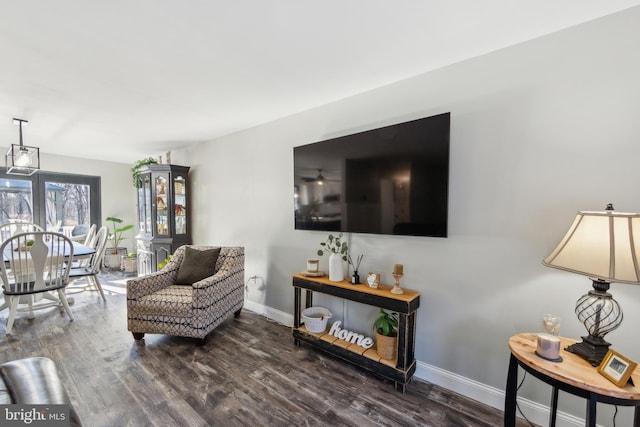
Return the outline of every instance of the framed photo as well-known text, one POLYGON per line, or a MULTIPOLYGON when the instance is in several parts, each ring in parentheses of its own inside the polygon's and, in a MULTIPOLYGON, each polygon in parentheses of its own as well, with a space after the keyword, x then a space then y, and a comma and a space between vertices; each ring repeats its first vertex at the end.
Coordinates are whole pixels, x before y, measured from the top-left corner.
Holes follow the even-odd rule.
POLYGON ((367 276, 367 285, 371 288, 378 288, 380 281, 380 274, 371 272, 369 272, 367 276))
POLYGON ((602 361, 598 368, 598 372, 619 387, 623 387, 628 381, 632 373, 638 364, 616 352, 616 351, 610 349, 602 361))

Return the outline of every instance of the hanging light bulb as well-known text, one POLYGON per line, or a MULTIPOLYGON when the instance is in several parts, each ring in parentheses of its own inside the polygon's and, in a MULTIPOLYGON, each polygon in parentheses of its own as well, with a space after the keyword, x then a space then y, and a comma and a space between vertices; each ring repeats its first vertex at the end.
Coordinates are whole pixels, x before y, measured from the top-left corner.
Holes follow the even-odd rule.
POLYGON ((31 158, 29 154, 28 150, 23 147, 19 147, 18 153, 14 153, 14 164, 19 167, 26 167, 31 165, 31 158))
POLYGON ((5 157, 6 165, 6 173, 16 175, 30 176, 40 169, 39 147, 25 146, 23 143, 22 126, 27 124, 28 121, 14 118, 12 122, 20 127, 20 138, 19 145, 12 144, 5 157))

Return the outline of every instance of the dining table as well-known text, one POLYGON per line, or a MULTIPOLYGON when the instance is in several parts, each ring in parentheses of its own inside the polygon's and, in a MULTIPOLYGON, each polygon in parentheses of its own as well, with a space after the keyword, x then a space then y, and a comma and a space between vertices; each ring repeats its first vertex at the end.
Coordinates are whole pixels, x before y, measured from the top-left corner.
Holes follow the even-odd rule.
MULTIPOLYGON (((96 252, 95 248, 91 247, 75 241, 71 241, 73 248, 73 255, 71 261, 76 261, 80 259, 88 258, 96 252)), ((71 254, 71 253, 65 245, 65 251, 64 256, 67 261, 71 254)), ((3 253, 3 260, 6 266, 9 261, 5 253, 3 253)))
MULTIPOLYGON (((95 248, 75 241, 71 241, 73 249, 73 255, 71 256, 70 248, 65 247, 65 251, 64 255, 67 262, 71 263, 78 260, 88 258, 96 252, 95 248)), ((54 292, 44 292, 40 294, 42 298, 52 302, 40 304, 34 307, 34 309, 39 308, 46 308, 52 306, 60 306, 62 303, 54 292)), ((6 266, 10 263, 7 256, 3 252, 3 260, 6 266)), ((0 311, 9 307, 5 300, 4 303, 0 305, 0 311)), ((70 306, 74 303, 74 299, 70 296, 67 300, 70 306)))

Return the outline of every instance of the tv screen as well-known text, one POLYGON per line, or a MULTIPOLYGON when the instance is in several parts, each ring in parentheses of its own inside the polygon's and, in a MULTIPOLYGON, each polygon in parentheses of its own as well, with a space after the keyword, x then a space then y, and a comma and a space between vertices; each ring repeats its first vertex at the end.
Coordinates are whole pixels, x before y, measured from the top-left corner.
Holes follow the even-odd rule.
POLYGON ((294 147, 294 194, 295 228, 301 230, 316 230, 344 232, 447 237, 449 154, 450 112, 438 115, 414 120, 301 146, 294 147))

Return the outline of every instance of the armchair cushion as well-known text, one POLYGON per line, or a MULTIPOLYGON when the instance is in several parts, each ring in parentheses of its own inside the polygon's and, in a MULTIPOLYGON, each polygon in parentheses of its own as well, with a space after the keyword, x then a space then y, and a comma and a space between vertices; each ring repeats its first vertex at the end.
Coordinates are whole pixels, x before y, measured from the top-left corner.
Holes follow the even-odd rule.
POLYGON ((160 315, 184 317, 191 317, 193 308, 192 305, 192 288, 185 286, 172 285, 153 293, 139 298, 137 309, 138 313, 148 315, 160 315))
POLYGON ((220 253, 220 248, 216 248, 201 250, 190 248, 192 247, 186 246, 183 259, 178 271, 175 283, 178 285, 190 285, 203 279, 213 275, 215 272, 216 262, 220 253))

